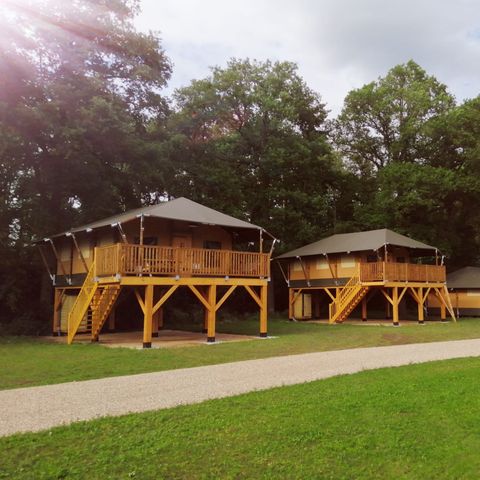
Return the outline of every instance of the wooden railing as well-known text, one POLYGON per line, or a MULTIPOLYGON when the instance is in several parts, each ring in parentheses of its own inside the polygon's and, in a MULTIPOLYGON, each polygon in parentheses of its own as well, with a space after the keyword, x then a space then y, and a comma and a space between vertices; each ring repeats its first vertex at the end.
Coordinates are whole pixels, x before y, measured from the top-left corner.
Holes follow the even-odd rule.
POLYGON ((360 263, 360 282, 381 282, 386 281, 435 282, 440 283, 446 281, 446 273, 445 266, 444 266, 402 263, 386 262, 375 262, 371 263, 360 263))
POLYGON ((116 274, 125 275, 169 275, 192 276, 221 276, 244 277, 262 277, 266 278, 270 276, 270 254, 264 253, 242 252, 238 251, 154 246, 144 246, 129 244, 117 244, 109 246, 95 248, 96 277, 111 276, 116 274))

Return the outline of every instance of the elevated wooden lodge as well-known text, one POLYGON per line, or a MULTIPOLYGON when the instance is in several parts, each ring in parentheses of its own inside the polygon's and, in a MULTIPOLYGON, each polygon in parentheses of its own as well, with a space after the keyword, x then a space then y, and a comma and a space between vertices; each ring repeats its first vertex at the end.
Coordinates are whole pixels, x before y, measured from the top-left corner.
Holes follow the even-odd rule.
POLYGON ((152 336, 157 336, 163 322, 163 305, 178 288, 189 288, 204 308, 204 330, 208 342, 215 342, 216 313, 237 287, 244 288, 260 309, 259 336, 267 336, 267 286, 270 276, 270 258, 275 240, 261 227, 232 217, 184 198, 178 199, 131 211, 76 228, 43 240, 42 245, 43 257, 50 274, 55 291, 53 322, 53 334, 67 334, 68 344, 81 332, 91 336, 92 341, 97 341, 106 322, 114 326, 115 308, 121 292, 125 290, 133 291, 143 314, 143 348, 151 347, 152 336), (48 260, 47 247, 54 261, 48 260), (271 250, 265 252, 266 239, 271 250))
POLYGON ((328 319, 330 323, 340 323, 346 320, 357 307, 361 308, 361 320, 367 320, 368 303, 378 293, 385 298, 387 317, 391 317, 394 325, 399 325, 399 306, 405 295, 409 295, 418 305, 418 322, 423 323, 425 319, 425 305, 428 297, 433 296, 438 302, 442 321, 446 319, 446 311, 456 320, 450 297, 446 284, 446 271, 436 248, 386 229, 369 231, 334 235, 276 257, 289 288, 289 317, 293 319, 320 318, 320 308, 323 303, 328 302, 328 319))

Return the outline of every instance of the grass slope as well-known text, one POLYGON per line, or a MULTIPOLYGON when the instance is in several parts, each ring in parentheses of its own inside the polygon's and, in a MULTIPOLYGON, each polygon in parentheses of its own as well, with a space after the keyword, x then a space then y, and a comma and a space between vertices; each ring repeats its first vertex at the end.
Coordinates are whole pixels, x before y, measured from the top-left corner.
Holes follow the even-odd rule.
MULTIPOLYGON (((480 338, 480 319, 465 319, 457 323, 428 323, 424 326, 419 326, 415 323, 405 324, 398 329, 388 326, 332 325, 289 322, 279 318, 269 321, 269 333, 278 339, 219 344, 214 346, 205 345, 170 349, 134 350, 123 348, 112 349, 96 345, 62 345, 49 343, 36 339, 16 337, 0 337, 0 357, 4 365, 9 366, 0 370, 0 389, 39 385, 181 368, 284 355, 362 347, 471 338, 480 338)), ((233 333, 256 334, 258 327, 258 320, 219 323, 218 330, 233 333)))
POLYGON ((0 478, 25 479, 116 479, 121 478, 168 479, 298 479, 376 479, 395 478, 476 479, 480 470, 480 381, 480 359, 461 359, 365 372, 296 386, 280 388, 173 409, 82 423, 41 433, 20 435, 0 439, 0 478))

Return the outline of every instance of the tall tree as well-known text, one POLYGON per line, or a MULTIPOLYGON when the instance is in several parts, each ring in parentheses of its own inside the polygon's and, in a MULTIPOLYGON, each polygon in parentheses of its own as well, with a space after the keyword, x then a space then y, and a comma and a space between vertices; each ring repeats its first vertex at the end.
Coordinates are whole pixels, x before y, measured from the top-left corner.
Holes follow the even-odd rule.
POLYGON ((298 74, 296 65, 288 62, 262 62, 232 59, 225 68, 214 68, 210 76, 175 92, 176 113, 171 119, 171 128, 175 133, 171 141, 172 157, 179 171, 171 193, 184 193, 202 202, 257 222, 282 239, 284 248, 314 240, 323 232, 332 229, 334 216, 334 204, 339 195, 338 188, 342 172, 340 164, 327 141, 326 132, 327 111, 319 96, 308 87, 298 74))
POLYGON ((364 173, 371 173, 393 162, 413 162, 428 163, 431 152, 431 140, 428 134, 428 122, 453 108, 455 104, 453 96, 447 91, 447 87, 439 82, 435 77, 429 75, 412 60, 405 64, 396 66, 389 71, 386 76, 350 92, 347 96, 342 110, 336 121, 336 142, 343 155, 353 168, 364 173))
POLYGON ((169 110, 161 91, 170 76, 171 67, 156 34, 143 34, 134 30, 133 19, 138 12, 139 2, 135 0, 75 0, 64 2, 53 0, 23 1, 5 0, 0 6, 0 227, 0 284, 0 301, 4 307, 1 313, 2 319, 10 321, 23 312, 28 318, 36 315, 39 310, 34 302, 28 307, 21 301, 28 288, 39 288, 41 279, 35 253, 24 248, 32 239, 69 228, 73 223, 88 220, 139 204, 142 200, 149 199, 151 192, 164 191, 167 167, 163 162, 158 137, 169 110))

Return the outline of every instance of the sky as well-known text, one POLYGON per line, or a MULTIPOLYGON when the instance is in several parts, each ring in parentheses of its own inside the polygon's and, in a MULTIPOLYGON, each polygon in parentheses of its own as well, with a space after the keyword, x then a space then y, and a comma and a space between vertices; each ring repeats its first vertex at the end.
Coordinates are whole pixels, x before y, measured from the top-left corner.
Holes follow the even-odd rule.
POLYGON ((192 80, 208 76, 211 66, 224 66, 231 57, 265 60, 293 61, 298 64, 300 74, 311 88, 319 93, 333 116, 340 112, 346 93, 384 75, 391 67, 412 59, 446 85, 459 101, 480 95, 480 0, 240 0, 141 0, 142 12, 135 22, 138 29, 160 32, 163 46, 173 65, 173 74, 168 89, 168 93, 192 80))

